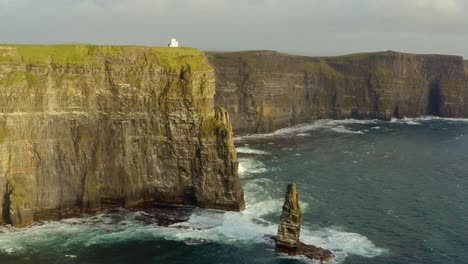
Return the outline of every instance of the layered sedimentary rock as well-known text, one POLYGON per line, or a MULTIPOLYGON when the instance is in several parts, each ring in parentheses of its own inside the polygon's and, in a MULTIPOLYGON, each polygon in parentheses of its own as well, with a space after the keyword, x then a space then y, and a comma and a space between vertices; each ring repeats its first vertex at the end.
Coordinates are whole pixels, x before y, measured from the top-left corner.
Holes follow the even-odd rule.
POLYGON ((298 248, 300 240, 300 232, 302 224, 302 211, 299 200, 299 195, 297 191, 297 187, 295 183, 288 185, 285 197, 285 201, 283 207, 280 223, 278 229, 276 240, 276 244, 277 248, 284 248, 288 250, 295 250, 298 248))
POLYGON ((464 61, 464 65, 465 79, 465 86, 466 88, 464 89, 468 89, 468 61, 464 61))
POLYGON ((216 104, 225 106, 230 114, 234 130, 237 134, 270 132, 276 129, 314 120, 327 118, 336 119, 354 118, 361 119, 381 119, 386 120, 396 117, 416 117, 430 115, 445 117, 468 117, 468 91, 465 77, 466 65, 462 57, 439 55, 420 55, 386 52, 359 54, 337 57, 312 57, 296 56, 270 51, 250 51, 252 52, 209 53, 208 57, 215 69, 217 86, 216 104))
POLYGON ((276 242, 276 250, 279 252, 291 255, 304 255, 312 259, 315 259, 321 261, 329 261, 335 258, 332 252, 328 250, 305 244, 300 241, 300 234, 302 223, 302 210, 300 204, 296 183, 292 184, 288 185, 285 197, 285 201, 283 207, 280 224, 279 225, 277 235, 274 239, 276 242))
POLYGON ((23 226, 30 224, 34 219, 34 215, 47 213, 47 210, 81 209, 85 211, 95 211, 112 206, 131 206, 145 202, 189 205, 230 210, 240 210, 244 208, 243 194, 237 173, 237 160, 232 138, 232 130, 226 110, 214 107, 215 82, 214 72, 203 53, 198 50, 181 48, 123 47, 79 45, 40 46, 22 45, 0 45, 0 205, 0 222, 23 226))

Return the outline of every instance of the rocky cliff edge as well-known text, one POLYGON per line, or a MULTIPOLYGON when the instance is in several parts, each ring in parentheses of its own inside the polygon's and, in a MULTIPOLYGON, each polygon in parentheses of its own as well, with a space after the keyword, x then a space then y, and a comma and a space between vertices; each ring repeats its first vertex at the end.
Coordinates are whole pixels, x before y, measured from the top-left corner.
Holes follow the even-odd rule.
POLYGON ((229 210, 242 210, 245 206, 237 172, 238 164, 232 138, 232 128, 226 110, 214 107, 215 84, 214 72, 202 51, 188 48, 171 49, 167 48, 124 46, 65 45, 48 46, 36 45, 0 45, 0 205, 0 223, 26 226, 32 223, 37 215, 46 214, 50 210, 61 211, 75 210, 93 212, 107 207, 120 206, 128 207, 145 202, 188 205, 229 210))

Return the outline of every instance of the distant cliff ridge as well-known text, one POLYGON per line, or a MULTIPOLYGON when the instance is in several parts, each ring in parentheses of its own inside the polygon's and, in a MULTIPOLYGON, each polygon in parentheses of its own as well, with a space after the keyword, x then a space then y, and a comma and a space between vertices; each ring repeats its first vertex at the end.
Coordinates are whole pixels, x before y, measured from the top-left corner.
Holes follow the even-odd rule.
POLYGON ((279 128, 323 118, 342 119, 348 118, 388 120, 392 118, 413 117, 432 115, 444 117, 468 117, 468 104, 467 63, 462 57, 439 55, 418 55, 393 52, 364 53, 337 57, 313 57, 295 56, 271 51, 223 52, 208 53, 209 60, 215 69, 217 85, 216 104, 225 106, 230 115, 235 133, 255 133, 270 132, 279 128))
POLYGON ((10 223, 17 226, 28 226, 38 214, 47 214, 48 210, 70 210, 96 211, 110 206, 130 206, 146 202, 190 205, 239 211, 244 208, 243 194, 237 173, 237 160, 232 138, 232 129, 227 112, 222 108, 214 108, 215 74, 202 51, 182 47, 178 49, 124 46, 63 45, 52 46, 30 45, 0 45, 0 205, 0 223, 10 223))
POLYGON ((465 84, 467 90, 468 88, 468 61, 464 61, 464 65, 465 77, 465 84))

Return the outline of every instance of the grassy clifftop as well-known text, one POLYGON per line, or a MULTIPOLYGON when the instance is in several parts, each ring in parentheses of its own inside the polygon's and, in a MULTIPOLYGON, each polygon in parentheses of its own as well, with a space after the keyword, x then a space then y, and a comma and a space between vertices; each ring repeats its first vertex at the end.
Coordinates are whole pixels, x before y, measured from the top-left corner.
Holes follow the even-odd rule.
POLYGON ((146 46, 104 46, 85 44, 40 45, 0 44, 0 64, 54 64, 65 65, 69 64, 87 66, 98 66, 108 61, 120 61, 131 60, 137 63, 152 63, 170 69, 180 70, 181 65, 189 64, 193 70, 208 70, 210 67, 203 52, 197 49, 191 48, 148 47, 146 46))
POLYGON ((313 57, 293 55, 275 51, 263 50, 258 51, 217 52, 206 52, 210 59, 215 65, 219 65, 231 67, 237 67, 240 65, 253 69, 263 71, 292 72, 306 72, 331 76, 354 75, 362 76, 363 74, 375 71, 379 73, 389 73, 395 61, 405 57, 408 60, 434 60, 438 61, 443 60, 461 60, 462 58, 457 56, 443 55, 432 55, 428 54, 424 55, 404 53, 392 51, 358 53, 339 56, 321 57, 313 57))

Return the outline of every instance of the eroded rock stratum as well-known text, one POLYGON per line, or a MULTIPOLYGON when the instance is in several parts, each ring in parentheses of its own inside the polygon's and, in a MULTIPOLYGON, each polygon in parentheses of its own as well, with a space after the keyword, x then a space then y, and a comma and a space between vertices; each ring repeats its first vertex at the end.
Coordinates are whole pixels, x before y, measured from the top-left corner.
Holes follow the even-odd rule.
POLYGON ((50 210, 79 209, 85 211, 97 211, 108 206, 130 206, 146 202, 189 205, 230 210, 242 210, 245 206, 237 172, 237 161, 228 114, 224 109, 214 107, 215 82, 214 72, 203 53, 195 49, 181 48, 177 49, 127 46, 60 45, 54 46, 24 45, 0 45, 0 205, 0 223, 10 223, 16 226, 25 226, 34 222, 34 215, 43 214, 50 210))
POLYGON ((468 117, 468 63, 458 56, 405 54, 391 51, 386 52, 366 53, 335 57, 314 57, 296 56, 270 51, 248 51, 244 52, 217 52, 208 54, 209 59, 215 69, 217 86, 216 103, 225 106, 230 114, 235 134, 272 132, 277 129, 308 122, 318 119, 377 119, 388 120, 392 118, 417 117, 430 115, 444 117, 468 117))
POLYGON ((299 195, 296 183, 293 183, 288 185, 285 197, 285 201, 283 207, 280 224, 279 223, 277 236, 272 238, 276 241, 276 251, 294 256, 299 255, 303 255, 311 259, 317 260, 321 262, 326 262, 335 259, 334 254, 329 250, 300 242, 300 235, 303 217, 302 208, 301 210, 299 195))

